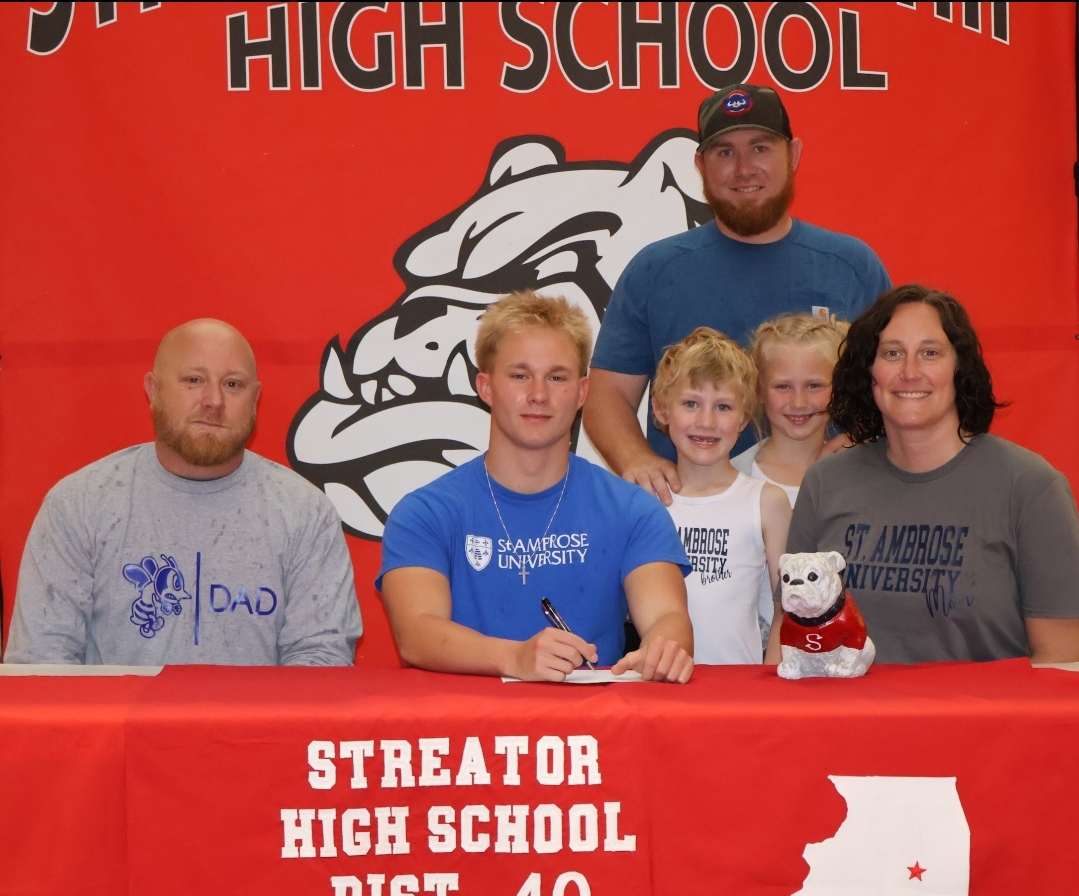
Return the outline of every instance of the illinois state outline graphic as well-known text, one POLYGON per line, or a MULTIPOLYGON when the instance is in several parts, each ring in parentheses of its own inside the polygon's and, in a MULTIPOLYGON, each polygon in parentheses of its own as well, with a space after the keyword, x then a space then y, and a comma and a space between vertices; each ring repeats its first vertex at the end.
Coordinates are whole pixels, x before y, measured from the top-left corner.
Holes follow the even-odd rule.
POLYGON ((970 831, 957 791, 955 777, 876 777, 828 776, 848 807, 847 815, 833 838, 807 845, 802 855, 811 869, 796 896, 897 896, 918 893, 924 896, 969 896, 970 831))

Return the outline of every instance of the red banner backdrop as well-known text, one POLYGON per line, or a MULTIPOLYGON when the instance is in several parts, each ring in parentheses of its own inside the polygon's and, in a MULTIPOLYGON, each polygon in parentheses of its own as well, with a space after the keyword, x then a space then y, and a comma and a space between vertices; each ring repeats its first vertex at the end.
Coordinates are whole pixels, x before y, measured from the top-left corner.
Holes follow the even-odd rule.
POLYGON ((696 105, 714 88, 741 78, 778 87, 805 146, 794 213, 814 223, 860 236, 875 248, 896 282, 917 280, 951 291, 972 309, 1000 395, 1012 401, 994 429, 1044 455, 1079 485, 1076 205, 1070 170, 1075 157, 1074 5, 986 3, 857 4, 757 3, 307 3, 271 4, 40 3, 0 5, 0 298, 0 414, 0 558, 9 620, 24 538, 45 492, 62 476, 111 451, 153 437, 141 380, 161 334, 184 319, 222 317, 245 331, 255 347, 264 386, 254 450, 291 466, 326 490, 344 516, 366 627, 357 662, 395 666, 396 656, 373 581, 382 523, 399 496, 484 449, 487 417, 474 396, 471 340, 477 316, 495 295, 523 285, 567 293, 599 320, 619 271, 639 247, 706 219, 692 160, 696 105))

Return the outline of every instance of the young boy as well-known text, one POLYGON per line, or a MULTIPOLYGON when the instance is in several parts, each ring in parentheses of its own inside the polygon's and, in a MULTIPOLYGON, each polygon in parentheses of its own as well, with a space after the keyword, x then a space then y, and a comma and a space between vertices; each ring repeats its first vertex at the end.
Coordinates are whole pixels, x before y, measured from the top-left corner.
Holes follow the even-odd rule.
POLYGON ((652 407, 657 427, 668 433, 677 451, 677 471, 682 484, 669 509, 693 569, 686 577, 689 612, 694 628, 694 662, 709 664, 754 664, 763 662, 757 604, 763 575, 775 589, 778 559, 784 550, 792 511, 786 496, 778 486, 749 478, 732 467, 729 454, 755 410, 757 372, 751 358, 737 343, 713 329, 702 326, 666 351, 658 367, 652 390, 652 407))

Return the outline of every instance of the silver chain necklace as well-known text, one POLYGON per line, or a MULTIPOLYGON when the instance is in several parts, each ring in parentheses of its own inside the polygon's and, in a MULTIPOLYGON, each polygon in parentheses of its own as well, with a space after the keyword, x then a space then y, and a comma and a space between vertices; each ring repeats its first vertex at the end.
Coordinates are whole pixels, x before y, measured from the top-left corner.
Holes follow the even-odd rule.
MULTIPOLYGON (((492 501, 499 519, 508 541, 512 544, 514 540, 508 531, 493 491, 490 475, 484 459, 484 469, 492 501)), ((563 481, 563 486, 553 513, 540 539, 546 538, 557 513, 568 484, 569 467, 567 464, 567 471, 563 481)), ((527 584, 527 578, 529 572, 522 559, 522 564, 519 574, 522 580, 522 584, 527 584)))

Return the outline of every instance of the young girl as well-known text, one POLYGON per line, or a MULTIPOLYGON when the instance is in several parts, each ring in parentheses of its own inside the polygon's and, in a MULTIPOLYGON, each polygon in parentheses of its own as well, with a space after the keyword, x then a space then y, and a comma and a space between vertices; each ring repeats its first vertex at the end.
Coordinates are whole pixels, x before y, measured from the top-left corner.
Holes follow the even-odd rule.
MULTIPOLYGON (((805 314, 793 314, 776 317, 761 324, 754 333, 750 353, 758 371, 757 392, 759 403, 757 426, 763 437, 758 443, 732 460, 733 467, 753 478, 764 480, 783 488, 793 508, 805 471, 818 457, 826 439, 832 372, 838 358, 839 348, 850 324, 805 314)), ((766 644, 774 607, 772 591, 762 587, 759 606, 762 633, 766 644)))
POLYGON ((758 597, 762 589, 776 584, 778 558, 784 549, 792 510, 781 488, 743 475, 731 465, 730 452, 753 413, 756 402, 756 370, 750 357, 735 341, 704 326, 667 349, 658 366, 652 390, 653 413, 658 427, 669 434, 677 451, 677 467, 682 486, 669 509, 693 569, 686 578, 689 613, 694 627, 694 661, 709 664, 731 663, 752 664, 762 663, 761 634, 758 619, 758 597))

